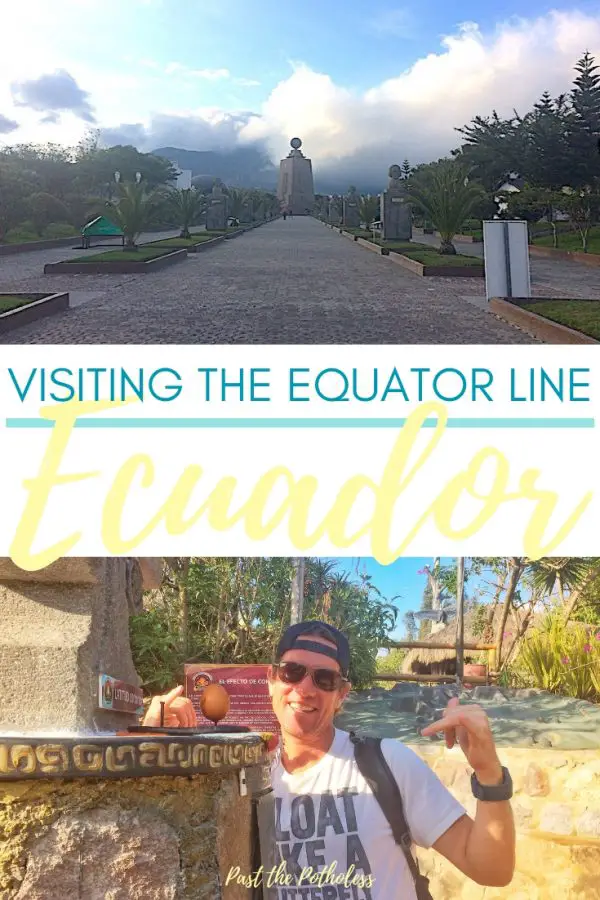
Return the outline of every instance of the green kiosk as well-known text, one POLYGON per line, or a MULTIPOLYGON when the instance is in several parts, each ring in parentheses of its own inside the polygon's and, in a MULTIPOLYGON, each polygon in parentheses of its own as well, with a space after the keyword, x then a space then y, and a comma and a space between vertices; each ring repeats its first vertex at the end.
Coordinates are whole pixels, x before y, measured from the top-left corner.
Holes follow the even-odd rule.
POLYGON ((82 245, 81 249, 89 249, 91 245, 91 239, 97 237, 117 237, 121 238, 121 245, 125 246, 125 236, 122 230, 107 218, 104 216, 99 216, 85 225, 81 230, 82 238, 82 245))

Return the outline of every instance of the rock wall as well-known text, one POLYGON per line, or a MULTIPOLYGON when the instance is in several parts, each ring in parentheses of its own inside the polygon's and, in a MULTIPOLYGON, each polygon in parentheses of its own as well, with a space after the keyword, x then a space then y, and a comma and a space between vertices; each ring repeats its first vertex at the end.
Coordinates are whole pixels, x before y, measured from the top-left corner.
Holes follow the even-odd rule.
POLYGON ((0 733, 103 731, 123 727, 136 721, 134 715, 98 709, 98 675, 107 674, 137 686, 140 682, 134 668, 129 642, 129 616, 141 612, 143 591, 157 561, 147 559, 142 567, 136 559, 64 558, 39 571, 29 572, 19 569, 7 558, 0 558, 0 725, 0 733))
MULTIPOLYGON (((479 886, 467 880, 441 856, 431 851, 418 851, 422 869, 431 880, 431 891, 436 900, 499 900, 504 897, 513 900, 600 900, 600 751, 560 751, 499 748, 501 762, 511 770, 515 791, 512 803, 517 831, 517 857, 516 874, 510 886, 501 889, 479 886)), ((460 749, 449 750, 443 746, 412 745, 412 749, 429 764, 470 815, 474 816, 476 804, 470 789, 470 770, 460 749)))
POLYGON ((238 864, 243 872, 250 872, 250 800, 240 795, 237 773, 225 776, 166 777, 112 781, 22 782, 2 785, 0 792, 0 900, 64 900, 77 897, 93 900, 220 900, 247 900, 248 889, 234 884, 224 887, 230 866, 238 864))

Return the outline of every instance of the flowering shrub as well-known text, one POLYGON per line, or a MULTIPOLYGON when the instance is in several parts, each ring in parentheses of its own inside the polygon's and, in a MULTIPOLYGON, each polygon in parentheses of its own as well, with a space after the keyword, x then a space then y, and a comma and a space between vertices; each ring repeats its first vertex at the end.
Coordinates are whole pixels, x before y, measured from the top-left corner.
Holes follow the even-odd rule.
POLYGON ((533 685, 542 689, 582 699, 600 701, 600 632, 594 634, 590 628, 580 623, 572 623, 566 626, 561 615, 555 613, 547 615, 540 625, 534 629, 524 641, 516 663, 533 685))

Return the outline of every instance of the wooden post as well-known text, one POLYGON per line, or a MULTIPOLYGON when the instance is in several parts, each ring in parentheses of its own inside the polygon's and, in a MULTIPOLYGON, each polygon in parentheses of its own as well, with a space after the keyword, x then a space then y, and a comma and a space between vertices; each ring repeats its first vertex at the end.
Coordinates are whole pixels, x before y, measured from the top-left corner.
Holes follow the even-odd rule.
POLYGON ((457 560, 457 618, 456 641, 456 680, 458 684, 462 683, 464 674, 464 558, 460 556, 457 560))

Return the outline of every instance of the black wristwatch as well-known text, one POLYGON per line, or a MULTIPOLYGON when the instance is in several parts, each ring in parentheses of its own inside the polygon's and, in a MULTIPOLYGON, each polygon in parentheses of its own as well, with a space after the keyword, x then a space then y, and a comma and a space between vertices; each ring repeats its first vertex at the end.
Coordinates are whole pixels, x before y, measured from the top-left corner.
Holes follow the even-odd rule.
POLYGON ((502 767, 503 781, 497 785, 481 785, 473 771, 471 777, 471 785, 473 794, 477 800, 492 802, 498 802, 510 800, 513 794, 513 786, 512 779, 508 770, 506 767, 502 767))

